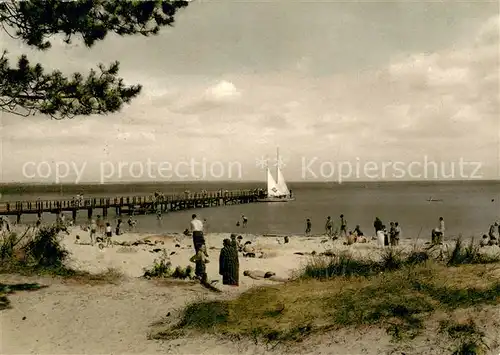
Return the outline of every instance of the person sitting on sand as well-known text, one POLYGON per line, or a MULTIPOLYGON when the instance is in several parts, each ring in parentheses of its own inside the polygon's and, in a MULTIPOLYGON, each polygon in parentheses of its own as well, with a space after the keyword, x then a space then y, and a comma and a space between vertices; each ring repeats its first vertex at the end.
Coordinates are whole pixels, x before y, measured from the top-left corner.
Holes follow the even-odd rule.
POLYGON ((250 241, 246 241, 244 246, 243 249, 243 256, 248 257, 255 257, 255 249, 251 246, 251 242, 250 241))
POLYGON ((356 241, 356 237, 355 233, 354 233, 351 231, 349 231, 349 235, 347 237, 347 243, 345 244, 350 245, 351 245, 355 243, 356 241))
POLYGON ((354 230, 354 232, 358 238, 359 237, 364 236, 363 232, 360 230, 360 226, 358 225, 357 224, 354 230))
POLYGON ((105 238, 106 244, 106 246, 108 246, 112 245, 111 240, 112 234, 112 230, 111 226, 109 222, 108 223, 107 221, 105 230, 106 236, 106 240, 105 238))
POLYGON ((94 245, 94 239, 97 232, 97 225, 95 220, 93 220, 91 221, 90 230, 90 239, 91 245, 94 245))
POLYGON ((493 237, 494 238, 490 237, 489 240, 488 245, 490 246, 494 245, 498 245, 498 241, 497 238, 493 237))
POLYGON ((190 258, 190 261, 196 264, 195 269, 195 273, 196 277, 200 279, 200 281, 206 283, 207 281, 206 264, 210 262, 208 258, 208 254, 206 250, 206 246, 202 245, 196 254, 190 258))
POLYGON ((483 247, 484 247, 489 245, 489 240, 488 235, 484 234, 482 240, 480 242, 480 246, 483 247))

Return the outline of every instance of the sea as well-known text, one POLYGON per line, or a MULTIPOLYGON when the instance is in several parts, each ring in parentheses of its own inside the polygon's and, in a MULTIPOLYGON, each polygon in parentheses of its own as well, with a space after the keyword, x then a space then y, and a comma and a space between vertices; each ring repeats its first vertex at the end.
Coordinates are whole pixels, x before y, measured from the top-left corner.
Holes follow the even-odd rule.
MULTIPOLYGON (((439 217, 443 217, 446 224, 446 234, 448 238, 459 236, 467 237, 479 237, 488 232, 489 225, 500 220, 500 181, 447 181, 399 182, 363 182, 329 183, 307 182, 288 183, 297 200, 285 203, 256 203, 171 212, 159 220, 153 215, 136 216, 138 232, 151 233, 164 233, 181 232, 188 228, 192 213, 207 221, 206 232, 293 235, 304 234, 306 218, 312 219, 312 234, 322 234, 327 216, 331 216, 336 221, 342 213, 347 220, 349 230, 359 224, 364 234, 373 235, 373 218, 378 217, 388 226, 391 221, 398 222, 402 228, 403 238, 429 238, 431 230, 439 225, 439 217), (246 229, 236 225, 243 215, 249 219, 246 229), (429 199, 438 200, 429 203, 429 199)), ((137 183, 58 185, 0 184, 1 202, 43 199, 71 198, 77 194, 82 194, 86 197, 108 197, 152 194, 156 191, 167 193, 181 193, 187 190, 194 192, 203 190, 216 191, 222 188, 229 190, 266 188, 263 182, 186 182, 180 183, 137 183)), ((81 211, 78 216, 77 223, 87 223, 87 211, 81 211)), ((33 223, 37 217, 33 215, 22 215, 22 223, 33 223)), ((55 215, 45 213, 43 219, 48 222, 55 220, 55 215)), ((110 209, 108 219, 115 221, 114 209, 110 209)))

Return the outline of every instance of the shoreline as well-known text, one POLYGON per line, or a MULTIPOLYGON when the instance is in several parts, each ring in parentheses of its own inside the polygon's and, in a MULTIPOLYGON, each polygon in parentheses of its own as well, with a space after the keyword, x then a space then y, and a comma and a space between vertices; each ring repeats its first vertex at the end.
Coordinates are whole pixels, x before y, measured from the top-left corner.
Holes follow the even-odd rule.
MULTIPOLYGON (((97 273, 105 272, 109 269, 115 269, 124 275, 130 277, 142 277, 146 269, 152 268, 156 260, 166 255, 174 268, 178 266, 184 268, 189 265, 194 266, 189 259, 195 254, 191 237, 178 232, 147 233, 131 231, 112 237, 113 246, 100 249, 97 244, 90 246, 90 233, 77 226, 68 227, 69 235, 63 232, 59 234, 64 247, 70 254, 66 265, 76 270, 97 273)), ((372 237, 366 236, 367 242, 345 245, 345 237, 333 240, 325 235, 299 235, 235 233, 242 236, 242 244, 249 242, 254 251, 255 257, 247 257, 239 252, 240 270, 240 287, 248 288, 256 284, 244 275, 245 270, 273 271, 279 278, 289 278, 315 255, 350 253, 355 258, 363 258, 377 259, 388 247, 380 247, 372 237), (288 237, 288 244, 284 241, 288 237)), ((207 272, 209 280, 217 280, 221 283, 218 267, 219 252, 222 247, 224 239, 230 237, 231 233, 215 233, 207 232, 205 238, 210 261, 207 265, 207 272)), ((389 247, 406 253, 415 248, 423 248, 430 247, 430 238, 424 239, 401 238, 399 246, 389 247)), ((442 245, 434 246, 435 250, 444 251, 455 245, 455 239, 444 239, 442 245)), ((500 246, 488 246, 480 249, 486 254, 500 254, 500 246)), ((27 226, 16 225, 13 231, 22 232, 27 226)), ((463 238, 464 243, 468 243, 467 238, 463 238)))

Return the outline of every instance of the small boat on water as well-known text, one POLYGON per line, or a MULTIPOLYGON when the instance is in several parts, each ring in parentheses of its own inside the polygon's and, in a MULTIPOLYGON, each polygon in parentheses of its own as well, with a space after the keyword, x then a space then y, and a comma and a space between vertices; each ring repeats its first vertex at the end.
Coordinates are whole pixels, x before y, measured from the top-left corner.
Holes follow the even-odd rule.
POLYGON ((440 199, 435 199, 431 197, 430 197, 425 201, 432 202, 441 202, 444 200, 440 199))
POLYGON ((287 202, 295 200, 287 186, 286 182, 280 168, 279 149, 277 149, 277 164, 276 175, 277 179, 275 182, 268 165, 267 170, 267 192, 266 197, 257 199, 258 202, 287 202))

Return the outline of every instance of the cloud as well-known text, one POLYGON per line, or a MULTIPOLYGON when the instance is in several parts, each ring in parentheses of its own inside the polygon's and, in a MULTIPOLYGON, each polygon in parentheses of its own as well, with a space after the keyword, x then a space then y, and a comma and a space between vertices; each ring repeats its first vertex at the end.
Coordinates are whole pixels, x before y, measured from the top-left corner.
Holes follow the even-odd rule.
MULTIPOLYGON (((314 59, 304 53, 279 72, 229 73, 221 76, 163 77, 148 74, 146 69, 126 72, 127 81, 144 83, 144 93, 118 114, 81 118, 65 121, 53 121, 39 117, 22 119, 3 114, 1 136, 5 151, 16 151, 15 155, 3 154, 4 176, 19 176, 19 163, 29 159, 74 159, 80 161, 104 159, 181 159, 181 155, 230 160, 237 159, 252 165, 256 155, 267 154, 279 145, 283 154, 314 156, 330 159, 350 160, 357 157, 382 160, 414 159, 426 155, 450 159, 463 155, 481 159, 495 166, 499 139, 499 16, 488 18, 475 33, 471 33, 458 44, 430 52, 415 51, 406 55, 396 51, 390 61, 367 70, 338 73, 313 77, 305 75, 314 65, 314 59)), ((293 179, 300 179, 299 171, 289 171, 286 175, 293 179)), ((250 178, 257 178, 260 171, 254 171, 250 178)), ((299 163, 291 161, 289 170, 299 163)))
POLYGON ((222 81, 215 85, 216 86, 211 87, 206 90, 206 95, 207 99, 211 99, 217 101, 223 101, 232 99, 240 97, 241 93, 238 91, 233 83, 226 81, 222 81))

